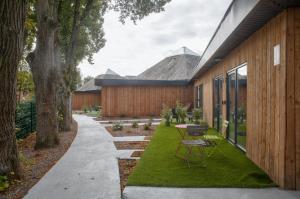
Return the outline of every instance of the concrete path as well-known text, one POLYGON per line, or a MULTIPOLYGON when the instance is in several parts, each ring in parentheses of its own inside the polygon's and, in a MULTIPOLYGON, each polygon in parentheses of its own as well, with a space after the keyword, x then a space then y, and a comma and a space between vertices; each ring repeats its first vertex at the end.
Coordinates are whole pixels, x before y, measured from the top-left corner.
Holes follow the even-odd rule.
POLYGON ((70 148, 66 153, 52 169, 31 189, 25 197, 25 199, 118 199, 121 197, 119 181, 119 174, 118 165, 116 157, 116 150, 113 144, 113 139, 107 131, 100 124, 89 117, 82 115, 74 115, 74 119, 78 122, 78 132, 76 137, 70 148))
POLYGON ((292 191, 284 191, 276 188, 258 189, 250 189, 228 188, 170 188, 148 187, 141 187, 127 186, 123 193, 123 199, 170 199, 230 199, 300 199, 300 192, 292 191))

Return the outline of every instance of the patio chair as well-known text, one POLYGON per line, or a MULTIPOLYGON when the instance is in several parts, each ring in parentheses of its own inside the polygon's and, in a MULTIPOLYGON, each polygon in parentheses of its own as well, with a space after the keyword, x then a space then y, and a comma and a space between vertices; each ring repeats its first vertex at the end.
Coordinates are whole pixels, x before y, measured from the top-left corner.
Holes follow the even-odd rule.
MULTIPOLYGON (((181 145, 185 147, 187 150, 187 151, 183 157, 183 158, 187 163, 189 168, 190 166, 190 158, 192 157, 193 153, 194 152, 196 156, 198 156, 202 161, 205 157, 205 155, 204 148, 208 145, 207 142, 202 139, 199 139, 199 137, 204 136, 206 132, 208 129, 207 127, 203 127, 199 125, 188 125, 187 128, 187 132, 188 136, 192 139, 186 139, 181 141, 181 145), (195 149, 197 150, 192 150, 195 149)), ((180 146, 177 149, 176 154, 177 156, 179 151, 180 147, 180 146)))
POLYGON ((226 120, 224 120, 222 125, 222 129, 221 134, 215 135, 204 135, 203 138, 208 144, 208 145, 212 147, 212 148, 208 154, 208 157, 212 156, 217 148, 217 147, 221 142, 223 140, 223 136, 227 135, 226 134, 226 133, 228 126, 229 122, 226 120))

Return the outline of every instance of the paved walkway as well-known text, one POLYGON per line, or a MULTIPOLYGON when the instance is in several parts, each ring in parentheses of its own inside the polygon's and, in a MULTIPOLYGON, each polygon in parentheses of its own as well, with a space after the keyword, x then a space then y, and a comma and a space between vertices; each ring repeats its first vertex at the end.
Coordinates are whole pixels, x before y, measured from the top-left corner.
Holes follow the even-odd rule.
POLYGON ((250 189, 228 188, 170 188, 148 187, 141 187, 127 186, 123 193, 123 198, 126 199, 172 199, 300 199, 300 191, 296 192, 297 191, 284 191, 276 188, 258 189, 250 189))
MULTIPOLYGON (((121 154, 117 153, 113 143, 114 138, 107 132, 103 126, 89 117, 82 115, 74 115, 74 119, 78 122, 79 127, 77 135, 69 150, 66 153, 52 169, 33 187, 25 197, 25 199, 121 199, 119 180, 119 174, 118 165, 116 157, 121 156, 128 156, 132 152, 124 150, 121 154)), ((300 199, 300 192, 288 191, 283 191, 277 188, 263 189, 243 189, 229 188, 225 189, 207 188, 169 188, 147 187, 139 187, 129 186, 124 189, 123 199, 166 199, 170 198, 175 199, 245 199, 300 199)), ((115 140, 126 140, 132 138, 115 138, 115 140)), ((141 140, 143 137, 136 137, 132 140, 141 140)))
POLYGON ((100 124, 89 117, 82 115, 74 115, 74 119, 78 122, 79 129, 76 137, 70 148, 67 152, 51 170, 33 187, 25 197, 25 199, 119 199, 121 194, 120 195, 119 174, 118 165, 116 157, 116 150, 114 146, 110 135, 100 124))

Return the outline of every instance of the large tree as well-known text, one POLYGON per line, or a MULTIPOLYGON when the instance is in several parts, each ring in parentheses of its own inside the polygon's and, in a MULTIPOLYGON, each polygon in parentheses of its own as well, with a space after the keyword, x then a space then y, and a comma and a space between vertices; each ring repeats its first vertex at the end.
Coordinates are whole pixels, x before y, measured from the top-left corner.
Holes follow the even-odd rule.
POLYGON ((36 5, 37 27, 36 49, 27 56, 27 60, 32 69, 33 77, 36 86, 35 89, 37 108, 37 141, 36 146, 41 147, 46 147, 55 145, 58 141, 57 137, 58 123, 56 118, 58 110, 60 109, 64 118, 63 126, 65 130, 69 129, 71 121, 71 103, 70 98, 74 82, 76 67, 81 60, 88 57, 88 61, 92 62, 93 54, 97 52, 104 46, 103 17, 107 7, 120 13, 120 21, 124 23, 126 18, 130 18, 134 23, 153 12, 162 12, 164 5, 171 0, 37 0, 36 5), (58 106, 57 99, 61 101, 61 106, 58 106))
POLYGON ((37 31, 36 40, 36 46, 33 52, 29 53, 26 59, 31 68, 35 85, 36 108, 37 116, 36 129, 37 133, 36 148, 55 146, 59 142, 58 137, 58 127, 56 95, 57 91, 58 74, 60 70, 60 53, 58 39, 58 9, 61 1, 57 0, 37 0, 36 3, 37 31))
POLYGON ((0 139, 0 175, 4 174, 8 174, 11 172, 15 172, 18 176, 19 172, 19 165, 15 134, 15 121, 16 99, 16 75, 18 67, 18 64, 22 56, 24 44, 24 31, 26 11, 26 0, 17 0, 13 1, 9 0, 1 0, 0 3, 0 78, 1 82, 0 97, 0 139))

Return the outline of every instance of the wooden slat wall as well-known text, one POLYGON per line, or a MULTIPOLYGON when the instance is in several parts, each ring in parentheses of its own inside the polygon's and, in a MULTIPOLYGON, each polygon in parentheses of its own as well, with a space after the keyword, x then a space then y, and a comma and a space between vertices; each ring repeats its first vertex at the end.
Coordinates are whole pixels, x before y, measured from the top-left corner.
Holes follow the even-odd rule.
POLYGON ((295 114, 295 119, 294 117, 295 125, 295 132, 296 138, 295 136, 296 150, 296 166, 295 164, 296 170, 296 186, 297 190, 300 190, 300 8, 296 8, 294 12, 295 16, 294 21, 294 30, 295 39, 294 37, 295 45, 295 54, 294 59, 295 57, 294 63, 295 68, 294 72, 295 78, 294 77, 295 83, 294 81, 295 89, 295 104, 294 102, 295 108, 294 112, 295 114))
POLYGON ((300 8, 290 8, 288 12, 287 23, 287 64, 287 105, 286 103, 287 111, 287 121, 286 146, 286 151, 285 158, 286 164, 285 183, 288 188, 292 189, 295 187, 300 191, 300 8))
POLYGON ((101 104, 101 91, 99 91, 99 93, 80 92, 77 92, 73 93, 72 100, 72 110, 82 110, 83 107, 86 106, 90 107, 95 106, 100 106, 101 104))
POLYGON ((163 103, 167 104, 170 107, 175 107, 177 99, 185 105, 193 103, 193 86, 111 86, 109 87, 102 87, 102 112, 103 116, 110 117, 129 116, 133 117, 144 116, 159 116, 161 112, 163 103))
MULTIPOLYGON (((299 8, 291 8, 284 11, 270 21, 246 40, 219 63, 203 74, 196 80, 194 86, 203 84, 204 88, 204 115, 211 126, 213 123, 213 79, 222 73, 225 78, 229 70, 243 63, 247 62, 248 68, 247 108, 247 145, 246 143, 247 156, 268 173, 272 179, 284 188, 293 189, 300 189, 300 85, 300 72, 299 47, 300 27, 299 23, 300 13, 299 8), (281 63, 277 66, 273 66, 273 47, 280 43, 281 55, 281 63)), ((224 83, 223 92, 223 100, 226 100, 226 83, 224 83)), ((226 118, 226 105, 223 105, 223 118, 226 118)))

